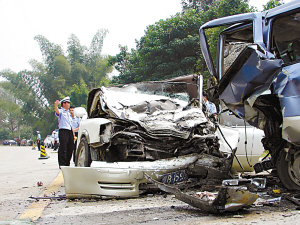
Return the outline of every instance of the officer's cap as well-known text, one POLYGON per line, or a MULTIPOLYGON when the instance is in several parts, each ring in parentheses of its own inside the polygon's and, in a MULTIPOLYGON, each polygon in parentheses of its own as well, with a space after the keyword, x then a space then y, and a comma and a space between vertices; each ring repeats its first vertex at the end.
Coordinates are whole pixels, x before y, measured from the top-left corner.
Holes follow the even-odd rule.
POLYGON ((68 96, 64 98, 60 101, 60 103, 69 102, 70 104, 70 97, 68 96))

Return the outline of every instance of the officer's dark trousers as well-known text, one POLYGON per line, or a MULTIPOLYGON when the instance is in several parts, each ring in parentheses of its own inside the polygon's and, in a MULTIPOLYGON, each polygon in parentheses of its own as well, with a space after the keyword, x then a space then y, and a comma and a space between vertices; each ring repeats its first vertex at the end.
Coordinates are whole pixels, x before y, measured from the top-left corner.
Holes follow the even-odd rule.
POLYGON ((74 140, 73 133, 71 130, 63 129, 59 129, 59 138, 60 144, 58 152, 58 160, 59 166, 68 166, 70 165, 70 161, 71 159, 74 146, 74 140))
MULTIPOLYGON (((73 160, 75 164, 76 149, 77 145, 77 138, 74 144, 73 153, 73 160)), ((78 132, 75 132, 75 136, 78 137, 78 132)))
POLYGON ((39 152, 40 150, 40 140, 37 140, 38 150, 39 152))

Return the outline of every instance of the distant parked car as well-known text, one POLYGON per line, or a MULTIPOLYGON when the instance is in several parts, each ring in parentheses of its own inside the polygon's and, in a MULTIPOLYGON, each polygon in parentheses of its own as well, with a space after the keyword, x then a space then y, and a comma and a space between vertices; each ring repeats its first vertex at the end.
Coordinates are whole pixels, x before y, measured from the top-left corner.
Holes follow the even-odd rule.
POLYGON ((13 145, 17 145, 17 142, 13 140, 5 140, 3 143, 3 145, 9 145, 9 146, 13 145))
POLYGON ((44 140, 44 146, 48 148, 54 148, 54 137, 53 139, 52 135, 47 135, 47 136, 44 140))
POLYGON ((32 146, 33 142, 33 140, 29 140, 31 139, 27 140, 27 144, 28 146, 32 146))

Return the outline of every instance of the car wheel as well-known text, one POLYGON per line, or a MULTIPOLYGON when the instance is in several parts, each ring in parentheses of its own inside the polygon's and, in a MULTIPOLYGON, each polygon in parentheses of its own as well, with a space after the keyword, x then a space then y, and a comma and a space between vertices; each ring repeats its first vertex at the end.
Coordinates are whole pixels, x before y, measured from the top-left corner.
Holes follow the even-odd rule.
POLYGON ((294 155, 294 160, 292 161, 287 161, 285 160, 286 156, 286 151, 282 150, 279 155, 276 166, 277 170, 278 176, 283 184, 287 189, 294 190, 300 190, 300 150, 297 151, 294 155))
POLYGON ((77 151, 76 150, 75 166, 80 167, 90 167, 92 161, 91 158, 90 149, 86 138, 84 136, 82 139, 81 137, 80 143, 79 143, 77 151))

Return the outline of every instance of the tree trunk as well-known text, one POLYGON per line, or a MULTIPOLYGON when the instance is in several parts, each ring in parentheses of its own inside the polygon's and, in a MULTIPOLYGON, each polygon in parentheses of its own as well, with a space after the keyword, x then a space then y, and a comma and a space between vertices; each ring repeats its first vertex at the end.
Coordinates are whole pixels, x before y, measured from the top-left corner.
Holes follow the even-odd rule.
POLYGON ((20 137, 20 125, 18 123, 18 136, 19 140, 21 140, 20 137))

